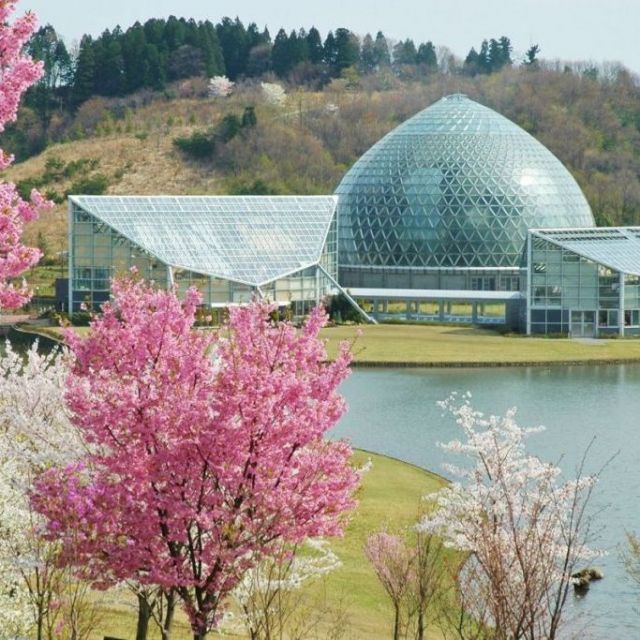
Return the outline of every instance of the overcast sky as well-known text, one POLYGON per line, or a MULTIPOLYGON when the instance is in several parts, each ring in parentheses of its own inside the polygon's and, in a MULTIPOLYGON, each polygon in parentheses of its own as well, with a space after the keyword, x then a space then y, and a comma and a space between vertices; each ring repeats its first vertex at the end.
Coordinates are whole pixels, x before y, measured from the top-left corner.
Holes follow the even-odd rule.
POLYGON ((409 37, 417 41, 431 40, 437 45, 447 45, 457 56, 464 57, 472 45, 477 47, 482 39, 506 35, 510 37, 516 53, 522 54, 531 44, 539 43, 543 59, 618 61, 640 74, 640 0, 83 0, 19 0, 19 9, 32 9, 38 14, 41 24, 50 23, 71 43, 85 33, 96 35, 116 25, 126 28, 137 20, 142 22, 152 17, 176 16, 217 21, 224 16, 239 16, 245 25, 250 22, 268 26, 273 37, 281 25, 287 29, 316 26, 324 36, 329 29, 344 26, 361 35, 382 30, 387 37, 396 39, 409 37))

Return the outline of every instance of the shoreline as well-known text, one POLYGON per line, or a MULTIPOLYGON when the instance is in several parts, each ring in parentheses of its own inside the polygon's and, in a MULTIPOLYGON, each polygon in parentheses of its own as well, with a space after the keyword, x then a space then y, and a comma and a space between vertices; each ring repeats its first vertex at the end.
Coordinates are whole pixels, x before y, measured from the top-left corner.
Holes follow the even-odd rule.
MULTIPOLYGON (((437 369, 486 368, 495 368, 552 367, 614 365, 640 364, 640 355, 635 357, 589 358, 534 360, 514 360, 510 361, 490 360, 485 361, 471 360, 426 360, 422 361, 382 360, 353 360, 350 365, 354 369, 437 369)), ((62 345, 63 341, 52 332, 39 330, 39 327, 33 325, 20 323, 9 326, 10 330, 24 337, 33 336, 40 340, 53 345, 62 345)))
POLYGON ((636 358, 590 359, 562 360, 512 361, 508 362, 500 361, 432 361, 421 362, 409 361, 351 361, 350 366, 355 369, 360 368, 385 369, 397 368, 418 369, 416 368, 437 369, 450 368, 454 369, 463 368, 511 368, 534 367, 573 366, 615 365, 640 364, 640 357, 636 358))

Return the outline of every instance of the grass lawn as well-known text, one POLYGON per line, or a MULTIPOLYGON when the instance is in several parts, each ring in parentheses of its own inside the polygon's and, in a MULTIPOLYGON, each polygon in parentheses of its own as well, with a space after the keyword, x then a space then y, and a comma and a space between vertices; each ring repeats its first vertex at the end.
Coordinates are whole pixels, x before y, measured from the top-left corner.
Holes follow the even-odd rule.
MULTIPOLYGON (((345 640, 388 638, 391 633, 392 613, 385 596, 363 552, 363 546, 367 536, 385 525, 394 530, 413 523, 417 518, 422 496, 443 486, 444 480, 421 469, 386 457, 358 451, 354 457, 354 463, 361 466, 370 456, 374 465, 365 476, 358 496, 360 503, 348 527, 345 538, 333 541, 332 546, 344 565, 330 574, 320 583, 308 586, 310 598, 317 598, 320 592, 326 593, 326 603, 329 607, 342 605, 346 612, 348 630, 344 636, 345 640)), ((102 623, 95 631, 91 640, 102 640, 103 636, 111 636, 128 640, 135 636, 135 613, 132 600, 127 593, 108 592, 100 595, 110 602, 104 606, 102 623)), ((191 636, 182 616, 176 622, 173 636, 174 640, 190 640, 191 636)), ((432 638, 440 638, 438 631, 434 628, 432 638)), ((160 636, 150 635, 154 640, 160 636)))
MULTIPOLYGON (((472 364, 496 364, 541 363, 622 360, 640 360, 640 339, 581 340, 518 336, 503 336, 493 331, 471 327, 420 325, 380 325, 360 325, 362 335, 356 339, 353 349, 355 362, 388 364, 399 363, 434 365, 467 363, 472 364)), ((353 326, 339 326, 324 329, 322 336, 328 340, 329 355, 334 354, 338 343, 342 340, 352 341, 356 335, 357 328, 353 326)))

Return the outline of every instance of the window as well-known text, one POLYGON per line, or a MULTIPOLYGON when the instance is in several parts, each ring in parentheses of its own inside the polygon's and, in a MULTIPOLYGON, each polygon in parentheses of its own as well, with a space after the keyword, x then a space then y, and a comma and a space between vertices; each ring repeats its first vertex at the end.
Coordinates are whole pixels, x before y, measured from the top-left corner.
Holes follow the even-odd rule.
POLYGON ((598 312, 598 323, 600 327, 618 327, 618 310, 612 310, 600 309, 598 312))
POLYGON ((633 310, 625 310, 624 315, 624 321, 625 327, 633 327, 640 326, 640 310, 637 309, 633 310))
POLYGON ((508 291, 520 291, 520 281, 519 277, 515 276, 503 276, 500 280, 500 286, 501 290, 508 291))
POLYGON ((496 289, 496 281, 494 277, 481 276, 483 277, 472 277, 471 282, 471 286, 472 290, 488 291, 492 291, 496 289))

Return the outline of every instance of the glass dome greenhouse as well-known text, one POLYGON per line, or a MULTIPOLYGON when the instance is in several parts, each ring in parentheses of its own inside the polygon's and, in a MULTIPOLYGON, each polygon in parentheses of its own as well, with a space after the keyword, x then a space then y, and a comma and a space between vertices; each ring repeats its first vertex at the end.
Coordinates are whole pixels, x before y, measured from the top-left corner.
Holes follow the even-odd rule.
POLYGON ((525 131, 503 116, 461 94, 445 97, 391 131, 360 158, 337 186, 339 266, 386 268, 516 268, 520 265, 528 228, 593 227, 594 222, 590 207, 573 177, 550 151, 525 131))

